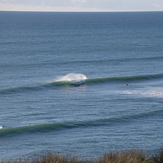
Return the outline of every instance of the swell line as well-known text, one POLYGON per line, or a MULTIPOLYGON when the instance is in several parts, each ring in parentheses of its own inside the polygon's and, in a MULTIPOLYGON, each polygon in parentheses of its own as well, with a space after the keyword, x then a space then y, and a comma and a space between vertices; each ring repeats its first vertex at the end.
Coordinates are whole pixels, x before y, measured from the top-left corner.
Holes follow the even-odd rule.
POLYGON ((40 85, 36 85, 38 86, 26 86, 22 87, 24 86, 20 87, 16 87, 4 89, 0 90, 0 94, 7 94, 19 92, 29 91, 33 91, 40 90, 42 86, 40 85))
POLYGON ((86 83, 94 83, 109 82, 120 82, 133 81, 137 81, 152 80, 161 79, 163 78, 163 74, 154 74, 150 75, 146 75, 132 76, 122 76, 116 77, 100 78, 90 79, 86 79, 86 83))
POLYGON ((43 88, 60 87, 70 87, 79 86, 85 84, 89 85, 90 84, 94 84, 103 83, 112 82, 116 83, 133 81, 137 81, 154 80, 161 79, 163 78, 163 74, 150 74, 152 75, 147 75, 129 76, 119 76, 115 77, 97 78, 88 78, 84 80, 81 83, 79 82, 80 80, 76 82, 74 81, 54 81, 42 84, 34 85, 36 86, 19 87, 4 89, 0 90, 0 94, 6 94, 19 92, 30 91, 35 91, 42 90, 43 88))
MULTIPOLYGON (((111 82, 121 82, 134 81, 138 81, 153 80, 161 79, 163 78, 163 74, 152 74, 150 75, 146 75, 130 76, 120 76, 114 77, 98 78, 88 78, 84 80, 83 80, 85 85, 86 83, 87 85, 92 84, 104 83, 111 82)), ((45 84, 47 86, 51 86, 49 85, 54 86, 77 86, 71 81, 55 81, 45 84)))
POLYGON ((47 83, 35 85, 36 86, 27 86, 17 87, 2 89, 0 90, 0 94, 6 94, 19 93, 23 92, 36 91, 40 91, 40 90, 52 87, 54 88, 55 86, 58 87, 71 86, 69 87, 74 86, 71 82, 67 81, 61 81, 57 82, 59 81, 55 81, 53 82, 47 83))
MULTIPOLYGON (((32 66, 43 66, 48 64, 47 63, 49 64, 48 65, 56 65, 65 64, 63 65, 68 64, 81 64, 79 63, 83 64, 86 63, 84 64, 105 63, 111 62, 109 63, 116 62, 128 62, 138 60, 163 60, 163 57, 161 56, 153 56, 151 57, 145 57, 139 58, 135 57, 129 58, 120 58, 116 59, 118 58, 106 59, 100 59, 96 60, 98 59, 84 60, 77 60, 57 62, 49 60, 48 61, 48 62, 36 63, 35 62, 31 63, 17 64, 13 64, 12 66, 17 67, 32 66)), ((4 68, 11 66, 10 65, 11 64, 2 64, 1 67, 4 68)))
POLYGON ((113 117, 102 119, 98 119, 86 121, 65 122, 61 123, 47 124, 42 124, 26 126, 21 127, 9 128, 1 128, 0 131, 0 137, 10 136, 15 135, 28 134, 41 133, 39 132, 44 133, 52 131, 56 131, 68 129, 77 128, 82 128, 95 127, 114 126, 119 124, 121 125, 126 123, 128 124, 132 122, 132 123, 136 120, 144 119, 145 118, 149 118, 157 116, 162 116, 163 114, 163 110, 157 110, 155 111, 154 111, 143 113, 136 114, 132 115, 128 115, 117 117, 113 117))

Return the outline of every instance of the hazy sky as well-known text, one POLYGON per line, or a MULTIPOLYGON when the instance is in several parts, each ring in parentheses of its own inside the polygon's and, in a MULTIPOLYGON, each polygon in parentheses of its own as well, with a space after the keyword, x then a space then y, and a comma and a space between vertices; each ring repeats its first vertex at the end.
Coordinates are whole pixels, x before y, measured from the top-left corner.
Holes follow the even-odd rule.
POLYGON ((163 0, 0 0, 0 11, 163 11, 163 0))

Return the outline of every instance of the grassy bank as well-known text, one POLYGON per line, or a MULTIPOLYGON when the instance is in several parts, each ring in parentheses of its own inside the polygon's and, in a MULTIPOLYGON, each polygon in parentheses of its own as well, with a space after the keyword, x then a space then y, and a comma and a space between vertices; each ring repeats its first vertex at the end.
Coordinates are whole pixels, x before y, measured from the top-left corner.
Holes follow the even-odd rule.
POLYGON ((24 160, 21 159, 19 160, 6 161, 6 162, 1 161, 0 163, 163 163, 163 149, 161 149, 157 154, 149 156, 145 153, 141 151, 136 150, 132 150, 121 152, 112 152, 94 160, 91 160, 87 161, 81 160, 75 157, 68 157, 59 155, 51 154, 53 153, 46 154, 42 156, 36 157, 32 159, 24 160))

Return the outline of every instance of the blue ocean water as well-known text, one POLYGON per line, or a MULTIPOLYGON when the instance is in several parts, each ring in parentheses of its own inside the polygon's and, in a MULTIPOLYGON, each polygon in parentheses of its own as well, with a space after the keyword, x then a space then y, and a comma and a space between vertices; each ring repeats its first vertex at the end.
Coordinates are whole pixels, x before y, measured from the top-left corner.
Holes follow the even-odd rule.
POLYGON ((163 64, 163 12, 142 12, 88 13, 66 13, 17 12, 0 12, 0 160, 31 156, 49 151, 62 154, 68 154, 80 157, 86 159, 95 158, 113 150, 141 149, 150 152, 156 151, 162 147, 163 143, 163 64))

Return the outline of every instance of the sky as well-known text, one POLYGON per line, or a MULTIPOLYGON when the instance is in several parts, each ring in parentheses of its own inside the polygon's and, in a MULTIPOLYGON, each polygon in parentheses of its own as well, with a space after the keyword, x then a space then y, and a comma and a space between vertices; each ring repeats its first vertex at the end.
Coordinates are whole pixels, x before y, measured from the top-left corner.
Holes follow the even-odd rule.
POLYGON ((57 12, 55 11, 72 12, 91 12, 120 11, 163 11, 163 0, 0 0, 0 11, 48 11, 52 11, 57 12))

